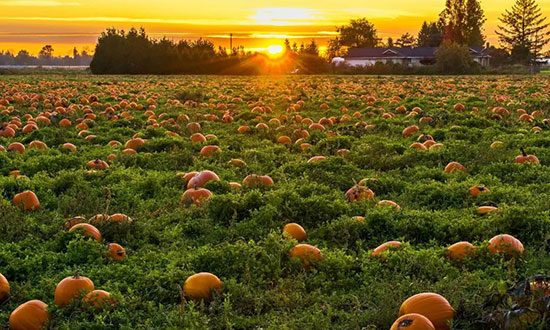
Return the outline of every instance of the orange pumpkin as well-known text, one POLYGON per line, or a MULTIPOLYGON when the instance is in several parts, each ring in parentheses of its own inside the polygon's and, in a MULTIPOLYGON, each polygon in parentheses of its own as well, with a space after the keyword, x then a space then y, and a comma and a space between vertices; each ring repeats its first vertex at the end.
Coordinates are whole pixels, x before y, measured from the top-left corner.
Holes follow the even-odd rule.
POLYGON ((98 159, 94 159, 96 160, 90 160, 87 164, 87 166, 93 169, 100 170, 104 170, 110 167, 109 166, 105 161, 98 159))
POLYGON ((10 287, 9 283, 5 277, 0 273, 0 303, 1 303, 8 299, 10 295, 10 287))
POLYGON ((459 171, 465 171, 466 169, 463 165, 457 162, 450 162, 445 168, 445 173, 451 173, 459 171))
POLYGON ((228 164, 236 166, 241 168, 245 168, 247 166, 246 162, 241 159, 232 159, 228 161, 228 164))
POLYGON ((70 228, 69 232, 71 232, 77 230, 83 230, 84 237, 85 236, 87 236, 92 238, 99 242, 101 242, 101 234, 97 228, 90 224, 84 223, 79 223, 70 228))
POLYGON ((306 240, 307 236, 306 232, 303 227, 296 223, 289 223, 284 226, 283 231, 283 235, 286 235, 291 237, 295 239, 300 242, 306 240))
POLYGON ((498 208, 493 206, 482 206, 478 207, 478 212, 481 214, 486 214, 491 212, 495 212, 498 211, 498 208))
POLYGON ((199 133, 195 133, 190 136, 190 137, 191 142, 206 142, 207 140, 205 136, 203 134, 199 133))
POLYGON ((207 300, 211 299, 211 293, 214 291, 221 295, 222 283, 218 277, 213 274, 206 272, 202 272, 193 275, 187 278, 184 284, 183 289, 183 295, 192 299, 196 301, 207 300))
POLYGON ((47 323, 49 319, 49 315, 47 311, 48 305, 41 301, 37 300, 31 300, 17 307, 11 314, 9 320, 9 325, 11 330, 39 330, 47 323))
POLYGON ((201 150, 199 154, 202 156, 207 157, 212 155, 215 153, 223 151, 221 149, 221 148, 215 145, 207 145, 209 146, 204 146, 201 150))
POLYGON ((71 228, 75 225, 79 223, 83 223, 87 220, 84 217, 80 216, 76 216, 68 220, 64 223, 63 227, 65 230, 69 230, 71 228))
POLYGON ((400 207, 396 202, 389 200, 382 200, 378 202, 377 202, 375 206, 375 207, 379 207, 388 206, 392 208, 397 210, 401 208, 400 207))
POLYGON ((247 186, 247 187, 268 186, 273 185, 274 183, 271 177, 264 175, 251 174, 249 175, 243 179, 243 185, 247 186))
POLYGON ((419 128, 417 125, 413 125, 406 128, 402 131, 402 135, 405 137, 409 137, 418 132, 419 132, 420 129, 419 128))
POLYGON ((111 215, 108 217, 108 220, 119 222, 125 222, 129 223, 132 222, 132 218, 124 214, 120 213, 116 213, 111 215))
POLYGON ((29 149, 32 149, 43 150, 47 149, 47 145, 44 142, 35 140, 29 143, 29 149))
POLYGON ((392 325, 391 330, 435 330, 435 328, 431 321, 423 315, 415 313, 409 313, 411 314, 406 314, 398 318, 392 325))
POLYGON ((415 313, 423 315, 431 321, 436 330, 448 330, 449 328, 447 322, 452 321, 454 317, 454 310, 447 300, 442 296, 437 293, 421 293, 410 297, 402 303, 399 312, 399 317, 411 313, 415 313))
POLYGON ((203 187, 210 181, 218 181, 220 180, 218 176, 215 172, 208 170, 204 170, 206 171, 202 171, 190 178, 188 182, 187 187, 189 189, 197 187, 203 187))
POLYGON ((360 185, 356 185, 346 191, 345 196, 346 198, 350 203, 357 202, 367 199, 369 200, 373 200, 374 198, 374 192, 366 187, 360 185))
POLYGON ((389 241, 380 245, 375 249, 373 251, 372 256, 377 257, 381 255, 382 253, 386 251, 390 248, 397 248, 401 247, 402 243, 398 241, 389 241))
POLYGON ((197 188, 191 188, 186 190, 181 197, 180 206, 184 207, 188 207, 192 205, 200 206, 204 204, 206 200, 207 200, 213 195, 208 189, 195 187, 197 188))
POLYGON ((116 302, 111 296, 109 292, 102 290, 94 290, 87 293, 82 300, 83 307, 90 309, 99 309, 107 305, 114 306, 116 302))
POLYGON ((475 252, 475 248, 471 243, 464 241, 463 242, 459 242, 452 245, 447 248, 447 257, 453 260, 459 261, 466 257, 470 256, 471 255, 475 252))
POLYGON ((301 259, 303 264, 307 266, 312 262, 317 262, 322 260, 323 258, 321 251, 317 248, 311 245, 307 244, 298 244, 290 250, 289 254, 291 258, 297 258, 301 259))
POLYGON ((58 284, 55 290, 54 297, 54 303, 60 307, 63 307, 71 303, 72 300, 80 298, 82 294, 86 294, 94 290, 94 284, 89 278, 80 276, 78 272, 73 276, 67 277, 62 280, 58 284))
POLYGON ((62 146, 62 148, 67 149, 74 152, 77 152, 77 148, 74 144, 70 143, 64 143, 62 146))
POLYGON ((25 146, 22 144, 18 142, 14 142, 10 144, 7 149, 8 151, 12 151, 20 153, 24 153, 25 151, 25 146))
POLYGON ((126 259, 126 252, 124 248, 120 245, 116 243, 111 243, 107 245, 108 251, 107 257, 108 257, 116 261, 122 261, 126 259))
POLYGON ((40 207, 40 203, 35 193, 31 191, 25 191, 23 192, 15 195, 13 201, 14 205, 15 205, 27 211, 33 211, 39 208, 40 207))
POLYGON ((523 245, 519 240, 512 236, 507 234, 500 234, 502 235, 497 235, 492 238, 489 242, 488 250, 492 254, 501 253, 505 253, 509 255, 521 255, 524 253, 524 249, 523 245))
POLYGON ((125 143, 125 149, 131 149, 136 150, 146 142, 147 141, 143 139, 138 137, 139 138, 133 138, 129 140, 125 143))
POLYGON ((470 196, 475 197, 483 193, 490 193, 490 191, 487 187, 483 186, 472 186, 469 190, 470 196))
POLYGON ((515 159, 515 163, 540 163, 538 158, 534 155, 530 154, 527 154, 523 148, 520 148, 522 153, 522 155, 517 156, 515 159))

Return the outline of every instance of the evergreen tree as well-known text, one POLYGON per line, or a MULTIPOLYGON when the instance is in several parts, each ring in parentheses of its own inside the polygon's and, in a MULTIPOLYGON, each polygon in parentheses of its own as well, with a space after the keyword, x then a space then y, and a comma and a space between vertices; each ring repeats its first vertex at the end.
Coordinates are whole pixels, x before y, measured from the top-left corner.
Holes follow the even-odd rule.
POLYGON ((549 25, 546 21, 546 17, 543 16, 541 10, 535 0, 517 0, 510 10, 506 10, 499 19, 502 24, 498 26, 497 34, 500 42, 503 47, 512 53, 512 58, 516 61, 527 61, 531 58, 539 55, 543 48, 549 41, 548 37, 550 33, 547 29, 549 25))
POLYGON ((444 40, 462 45, 475 46, 482 46, 484 43, 484 38, 482 32, 482 27, 486 20, 482 9, 478 0, 446 0, 445 9, 441 12, 439 22, 440 26, 444 27, 445 31, 444 40))
POLYGON ((439 25, 435 22, 423 22, 421 29, 418 34, 417 43, 419 47, 438 47, 441 43, 443 38, 443 34, 442 30, 439 25))
POLYGON ((398 39, 397 39, 395 43, 396 47, 412 47, 416 44, 416 40, 411 34, 407 33, 405 33, 398 39))

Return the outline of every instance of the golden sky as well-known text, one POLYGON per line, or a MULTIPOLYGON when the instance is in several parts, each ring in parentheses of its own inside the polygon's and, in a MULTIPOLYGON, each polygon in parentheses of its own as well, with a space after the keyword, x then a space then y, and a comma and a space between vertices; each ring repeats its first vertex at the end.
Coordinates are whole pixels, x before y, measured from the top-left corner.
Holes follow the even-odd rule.
MULTIPOLYGON (((299 43, 314 38, 323 46, 334 34, 335 26, 343 24, 353 18, 366 17, 374 23, 381 37, 398 37, 406 31, 416 35, 424 20, 434 20, 443 8, 445 0, 387 0, 383 1, 363 0, 278 0, 264 1, 242 0, 182 0, 178 1, 164 0, 147 1, 137 0, 0 0, 0 50, 16 51, 23 48, 35 54, 45 44, 53 45, 56 55, 66 55, 75 46, 79 49, 86 47, 92 51, 97 37, 106 27, 126 28, 143 26, 149 34, 155 37, 165 36, 175 39, 204 37, 211 40, 217 45, 229 46, 228 33, 234 33, 234 45, 242 45, 249 49, 259 49, 275 44, 282 44, 285 37, 299 43)), ((497 43, 494 32, 500 15, 504 9, 510 8, 515 0, 480 0, 488 19, 485 25, 485 33, 493 44, 497 43)), ((550 0, 538 0, 545 15, 550 16, 550 0)))

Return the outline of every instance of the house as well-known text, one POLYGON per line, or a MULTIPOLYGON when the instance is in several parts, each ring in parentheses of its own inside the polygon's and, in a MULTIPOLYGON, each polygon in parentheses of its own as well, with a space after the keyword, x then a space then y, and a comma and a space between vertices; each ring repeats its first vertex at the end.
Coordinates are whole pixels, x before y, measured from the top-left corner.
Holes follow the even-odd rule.
MULTIPOLYGON (((344 58, 344 64, 351 66, 370 66, 379 62, 384 64, 391 63, 400 64, 406 66, 413 66, 430 65, 435 63, 437 47, 409 47, 401 48, 393 47, 389 48, 379 47, 374 48, 350 48, 347 54, 344 58)), ((486 48, 474 46, 469 48, 474 61, 484 66, 488 66, 490 57, 486 52, 486 48)))

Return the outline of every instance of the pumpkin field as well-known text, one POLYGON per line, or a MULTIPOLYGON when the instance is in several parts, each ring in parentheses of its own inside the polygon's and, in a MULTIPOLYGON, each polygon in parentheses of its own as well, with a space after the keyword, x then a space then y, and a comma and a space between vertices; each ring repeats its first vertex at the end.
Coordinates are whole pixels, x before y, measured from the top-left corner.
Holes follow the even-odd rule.
POLYGON ((0 329, 402 329, 550 329, 550 77, 540 76, 409 76, 282 76, 260 77, 201 76, 106 76, 34 74, 0 76, 0 329))

